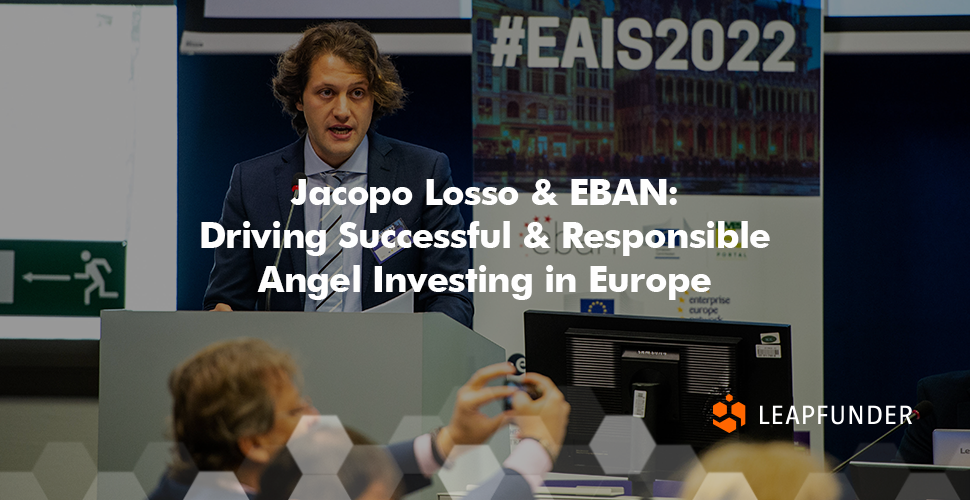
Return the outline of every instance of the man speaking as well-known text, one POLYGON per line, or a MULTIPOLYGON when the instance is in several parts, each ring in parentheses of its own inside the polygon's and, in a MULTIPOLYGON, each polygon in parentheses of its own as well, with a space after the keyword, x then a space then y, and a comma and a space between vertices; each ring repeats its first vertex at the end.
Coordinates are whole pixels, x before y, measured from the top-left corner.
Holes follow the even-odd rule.
MULTIPOLYGON (((436 197, 453 185, 448 159, 443 153, 381 136, 372 130, 373 122, 403 107, 404 92, 396 70, 387 56, 381 55, 371 34, 351 22, 333 22, 308 29, 296 45, 281 55, 272 85, 274 94, 292 118, 292 123, 301 138, 290 146, 234 166, 220 222, 224 230, 273 230, 286 222, 290 210, 294 175, 306 174, 308 188, 408 188, 414 196, 408 205, 387 204, 370 213, 366 205, 317 205, 308 202, 294 208, 289 230, 327 230, 327 250, 309 255, 304 248, 283 248, 279 258, 278 275, 350 275, 357 265, 361 272, 361 290, 331 291, 317 300, 300 291, 272 292, 269 309, 266 295, 257 292, 266 267, 275 265, 277 250, 270 245, 261 248, 217 247, 204 300, 205 310, 296 310, 330 312, 358 312, 386 302, 401 292, 375 292, 374 267, 380 265, 385 273, 463 275, 469 267, 468 249, 442 248, 403 248, 385 249, 341 248, 336 234, 343 223, 353 222, 358 230, 454 231, 464 226, 456 205, 425 206, 427 195, 427 179, 432 179, 436 197)), ((415 294, 414 311, 439 311, 470 327, 474 308, 468 290, 435 292, 425 288, 415 294)))

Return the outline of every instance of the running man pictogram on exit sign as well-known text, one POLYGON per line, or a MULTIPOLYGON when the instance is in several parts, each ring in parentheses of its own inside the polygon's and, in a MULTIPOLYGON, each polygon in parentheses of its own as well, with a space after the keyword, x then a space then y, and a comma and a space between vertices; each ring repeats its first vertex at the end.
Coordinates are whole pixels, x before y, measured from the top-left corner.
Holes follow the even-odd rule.
POLYGON ((11 240, 0 240, 0 314, 11 315, 68 316, 99 316, 102 309, 124 309, 125 295, 126 242, 11 240))

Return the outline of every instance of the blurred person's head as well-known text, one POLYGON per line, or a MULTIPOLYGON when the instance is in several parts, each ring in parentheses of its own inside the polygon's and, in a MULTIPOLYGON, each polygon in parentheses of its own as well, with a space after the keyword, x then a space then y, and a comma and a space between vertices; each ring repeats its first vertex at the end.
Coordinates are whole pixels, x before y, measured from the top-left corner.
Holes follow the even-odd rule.
POLYGON ((235 471, 243 484, 256 487, 260 471, 285 444, 302 416, 315 411, 308 401, 302 397, 298 386, 299 370, 289 355, 258 339, 238 339, 216 343, 205 348, 175 368, 169 378, 169 389, 173 398, 172 425, 173 439, 182 446, 173 466, 175 471, 197 468, 202 471, 235 471))
POLYGON ((752 492, 757 500, 835 500, 839 497, 840 487, 825 465, 812 457, 807 451, 796 449, 792 442, 747 443, 732 442, 719 444, 706 452, 700 459, 700 463, 688 472, 681 495, 683 500, 749 500, 752 492), (812 473, 819 473, 809 478, 812 473), (743 479, 737 473, 743 474, 743 479))
POLYGON ((342 426, 334 417, 307 417, 297 428, 288 447, 281 450, 266 468, 262 476, 260 491, 255 500, 287 500, 294 497, 303 500, 327 500, 335 498, 349 498, 353 500, 397 500, 403 496, 400 471, 396 463, 384 447, 377 445, 361 433, 342 426))

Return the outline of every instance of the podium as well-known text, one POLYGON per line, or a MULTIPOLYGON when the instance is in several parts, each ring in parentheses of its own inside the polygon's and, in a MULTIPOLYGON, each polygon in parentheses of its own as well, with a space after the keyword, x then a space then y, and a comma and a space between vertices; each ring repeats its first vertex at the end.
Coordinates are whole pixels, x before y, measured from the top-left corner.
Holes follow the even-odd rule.
MULTIPOLYGON (((162 473, 169 446, 160 443, 170 440, 171 396, 168 392, 168 375, 178 364, 211 343, 232 338, 247 337, 262 338, 278 348, 289 352, 303 372, 303 393, 310 398, 322 415, 337 415, 343 424, 357 429, 378 443, 389 443, 392 439, 410 439, 450 420, 456 391, 478 368, 505 360, 504 349, 441 313, 396 314, 392 313, 217 312, 186 311, 168 312, 103 311, 100 348, 98 471, 134 471, 143 487, 149 492, 162 473)), ((491 440, 490 447, 501 462, 509 453, 508 432, 500 432, 491 440)), ((430 499, 443 487, 439 483, 421 492, 430 499)), ((493 403, 484 410, 489 414, 501 412, 500 403, 493 403)))

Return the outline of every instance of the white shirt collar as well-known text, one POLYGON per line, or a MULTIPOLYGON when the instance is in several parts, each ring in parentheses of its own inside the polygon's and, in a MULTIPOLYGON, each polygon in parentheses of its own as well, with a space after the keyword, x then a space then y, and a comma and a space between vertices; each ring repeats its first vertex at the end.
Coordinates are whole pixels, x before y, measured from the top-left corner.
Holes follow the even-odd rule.
MULTIPOLYGON (((346 172, 352 172, 366 175, 368 162, 369 141, 369 137, 365 135, 364 139, 352 155, 339 169, 339 171, 346 172)), ((308 176, 329 171, 335 169, 320 158, 313 149, 309 137, 306 137, 304 151, 305 174, 308 176)))

